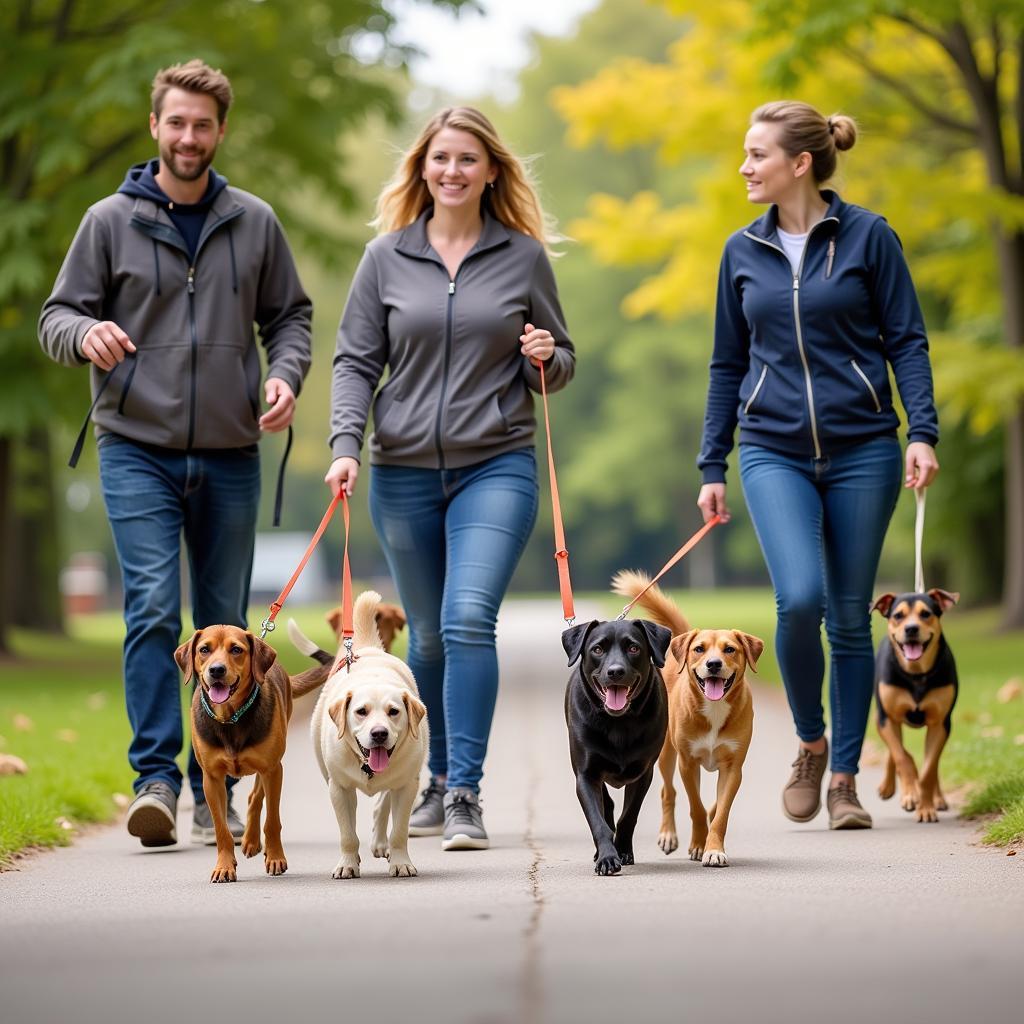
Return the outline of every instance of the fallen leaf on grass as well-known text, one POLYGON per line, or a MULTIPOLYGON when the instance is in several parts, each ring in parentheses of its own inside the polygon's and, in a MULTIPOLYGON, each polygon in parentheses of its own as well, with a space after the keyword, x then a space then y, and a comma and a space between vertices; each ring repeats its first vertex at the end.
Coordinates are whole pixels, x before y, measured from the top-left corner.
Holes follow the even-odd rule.
POLYGON ((979 713, 977 721, 981 724, 986 725, 991 724, 992 720, 992 714, 986 711, 979 713))
POLYGON ((996 697, 999 702, 1005 704, 1020 698, 1024 690, 1024 685, 1018 678, 1012 678, 1002 685, 996 693, 996 697))
POLYGON ((55 821, 58 826, 62 829, 68 831, 74 830, 74 824, 67 818, 63 816, 59 816, 55 821))
POLYGON ((72 729, 66 728, 60 730, 55 734, 57 739, 67 743, 75 743, 78 739, 78 733, 72 729))
POLYGON ((28 770, 27 764, 20 758, 14 755, 6 754, 0 754, 0 776, 27 774, 28 770))
POLYGON ((16 730, 26 732, 34 730, 34 722, 28 716, 21 713, 15 713, 12 717, 12 722, 16 730))
POLYGON ((128 807, 132 800, 126 795, 122 793, 112 793, 112 799, 115 805, 120 809, 124 809, 128 807))
POLYGON ((98 711, 103 709, 107 702, 107 695, 102 692, 97 692, 92 694, 87 698, 86 703, 87 708, 92 711, 98 711))
POLYGON ((1014 737, 1014 743, 1019 746, 1024 746, 1024 734, 1019 734, 1014 737))
POLYGON ((1016 856, 1017 852, 1016 850, 1008 850, 1006 854, 1008 856, 1016 856))
POLYGON ((1004 727, 997 725, 995 726, 991 726, 981 729, 980 734, 982 738, 998 738, 1002 737, 1004 733, 1004 727))

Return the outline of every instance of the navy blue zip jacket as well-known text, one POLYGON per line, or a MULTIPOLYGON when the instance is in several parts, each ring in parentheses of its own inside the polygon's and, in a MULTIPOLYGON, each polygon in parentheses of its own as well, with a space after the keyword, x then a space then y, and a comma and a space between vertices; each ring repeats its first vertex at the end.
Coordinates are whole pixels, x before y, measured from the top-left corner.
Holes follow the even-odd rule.
POLYGON ((824 219, 811 229, 798 273, 794 273, 777 235, 777 206, 728 239, 720 267, 713 352, 701 450, 697 461, 705 483, 723 482, 737 422, 741 440, 792 455, 820 458, 879 436, 895 434, 900 421, 893 406, 887 366, 891 365, 908 420, 908 440, 937 444, 938 431, 926 334, 922 315, 897 235, 880 215, 842 201, 833 191, 821 192, 829 207, 824 219))

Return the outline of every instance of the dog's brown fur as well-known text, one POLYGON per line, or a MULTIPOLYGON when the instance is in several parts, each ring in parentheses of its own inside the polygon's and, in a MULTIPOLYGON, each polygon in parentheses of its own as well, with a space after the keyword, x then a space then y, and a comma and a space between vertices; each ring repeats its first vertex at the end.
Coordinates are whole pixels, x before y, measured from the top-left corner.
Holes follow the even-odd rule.
MULTIPOLYGON (((691 860, 701 860, 705 866, 728 866, 724 843, 730 811, 742 778, 742 768, 752 736, 754 704, 744 675, 748 666, 753 672, 764 647, 762 640, 737 630, 692 630, 684 615, 671 599, 655 585, 638 602, 652 620, 668 627, 674 633, 662 671, 668 692, 669 726, 659 765, 662 776, 662 821, 657 845, 668 855, 678 847, 675 813, 676 791, 673 784, 674 766, 677 761, 690 806, 691 834, 688 850, 691 860), (703 694, 698 674, 713 652, 733 681, 721 699, 713 702, 703 694), (700 767, 718 772, 717 800, 708 811, 700 796, 700 767)), ((643 573, 621 572, 612 580, 613 591, 633 599, 650 581, 643 573)))
POLYGON ((184 673, 186 685, 195 677, 198 683, 193 694, 191 717, 193 747, 203 772, 203 788, 214 824, 218 855, 210 880, 214 882, 236 881, 234 841, 227 824, 226 776, 257 775, 249 800, 245 831, 241 843, 243 855, 250 858, 260 852, 260 821, 264 796, 268 807, 264 832, 266 872, 271 875, 282 875, 288 868, 281 840, 280 798, 283 775, 282 762, 293 699, 311 691, 326 682, 332 660, 328 654, 320 664, 292 678, 277 661, 277 651, 250 632, 231 625, 214 625, 198 631, 175 651, 175 659, 184 673), (209 692, 211 665, 225 665, 228 680, 234 680, 232 695, 221 705, 206 701, 216 717, 212 719, 202 706, 201 696, 209 692), (256 683, 260 686, 259 696, 235 724, 229 720, 248 700, 256 683))
MULTIPOLYGON (((398 605, 382 602, 378 607, 376 614, 376 626, 382 646, 386 653, 390 653, 397 633, 406 626, 407 621, 403 611, 398 605)), ((339 644, 343 639, 342 624, 343 610, 339 605, 326 614, 326 620, 334 631, 339 644)))

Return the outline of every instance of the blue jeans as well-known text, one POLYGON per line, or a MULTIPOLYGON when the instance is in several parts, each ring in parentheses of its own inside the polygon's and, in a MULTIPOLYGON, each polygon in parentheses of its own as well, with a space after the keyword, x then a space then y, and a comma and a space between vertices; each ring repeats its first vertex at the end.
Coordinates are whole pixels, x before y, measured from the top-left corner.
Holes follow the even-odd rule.
MULTIPOLYGON (((181 632, 180 542, 183 531, 189 559, 194 625, 197 629, 216 623, 245 626, 260 489, 259 453, 256 448, 184 452, 142 445, 109 433, 99 438, 100 479, 122 574, 125 618, 124 673, 127 709, 133 734, 128 760, 138 775, 134 789, 156 779, 165 780, 179 793, 183 777, 175 761, 182 748, 181 674, 173 657, 181 632)), ((188 778, 196 800, 203 804, 202 772, 190 747, 188 778)))
POLYGON ((901 486, 902 460, 899 442, 893 437, 879 437, 820 460, 791 456, 750 444, 740 444, 740 475, 746 501, 776 593, 777 618, 776 651, 797 733, 805 743, 825 735, 822 695, 824 660, 820 632, 823 616, 830 647, 831 770, 843 773, 857 773, 873 689, 874 662, 869 608, 883 541, 901 486))
POLYGON ((408 661, 427 709, 430 732, 429 766, 432 775, 447 775, 448 789, 465 788, 478 792, 498 688, 495 625, 499 607, 536 519, 539 492, 533 448, 514 451, 461 469, 437 470, 378 465, 372 468, 369 498, 371 517, 401 599, 409 625, 408 661))

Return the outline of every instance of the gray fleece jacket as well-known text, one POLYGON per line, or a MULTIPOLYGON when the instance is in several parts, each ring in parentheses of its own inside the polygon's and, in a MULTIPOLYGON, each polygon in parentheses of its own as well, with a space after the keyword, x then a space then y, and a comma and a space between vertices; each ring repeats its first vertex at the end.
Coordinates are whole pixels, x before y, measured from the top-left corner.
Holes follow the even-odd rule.
POLYGON ((359 458, 372 400, 374 431, 369 443, 371 463, 437 469, 462 467, 533 444, 536 425, 532 392, 540 392, 540 371, 521 355, 519 339, 526 323, 551 331, 557 348, 544 367, 548 391, 560 390, 573 378, 576 357, 564 321, 551 266, 541 243, 507 227, 485 211, 482 235, 460 264, 454 280, 429 242, 425 226, 433 210, 429 207, 412 225, 370 241, 356 272, 339 328, 333 370, 330 444, 333 456, 359 458), (386 366, 390 371, 384 386, 376 390, 386 366))
MULTIPOLYGON (((46 354, 66 366, 84 365, 80 343, 91 326, 106 319, 115 322, 137 346, 137 353, 115 368, 92 413, 98 434, 112 432, 145 443, 178 450, 235 448, 252 444, 260 439, 261 370, 253 323, 258 326, 267 361, 267 376, 283 379, 297 396, 311 361, 311 303, 304 292, 280 224, 269 205, 243 190, 227 186, 216 195, 204 224, 193 264, 184 241, 164 207, 152 199, 118 192, 89 208, 76 234, 39 321, 39 339, 46 354)), ((92 365, 91 382, 94 397, 109 375, 92 365)))

